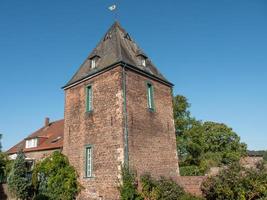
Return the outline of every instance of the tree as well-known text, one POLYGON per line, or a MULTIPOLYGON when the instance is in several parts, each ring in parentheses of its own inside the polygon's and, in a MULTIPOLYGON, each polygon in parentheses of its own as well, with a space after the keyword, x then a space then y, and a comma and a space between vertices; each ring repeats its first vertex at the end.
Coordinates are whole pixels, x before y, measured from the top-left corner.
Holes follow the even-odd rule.
POLYGON ((204 182, 202 186, 202 190, 207 200, 258 200, 262 199, 262 200, 267 198, 267 172, 262 167, 257 169, 246 169, 242 167, 237 163, 234 163, 224 170, 220 172, 220 174, 214 177, 210 177, 204 182))
POLYGON ((77 180, 78 177, 73 167, 69 163, 68 158, 56 150, 53 154, 37 164, 33 171, 33 175, 32 179, 36 195, 36 199, 40 199, 67 200, 73 200, 79 192, 81 188, 77 180))
POLYGON ((7 177, 11 169, 12 165, 12 161, 10 160, 9 159, 6 153, 0 152, 0 183, 2 183, 6 182, 7 177))
POLYGON ((202 175, 211 167, 223 165, 227 165, 239 160, 243 156, 246 154, 246 145, 240 142, 239 136, 234 132, 227 125, 219 123, 211 122, 207 122, 194 126, 183 134, 182 136, 178 136, 177 138, 179 142, 178 145, 178 150, 180 158, 181 170, 181 175, 202 175))
POLYGON ((32 189, 31 184, 31 179, 29 175, 28 177, 28 170, 26 166, 26 161, 23 152, 19 152, 16 159, 15 160, 12 165, 11 170, 7 179, 8 187, 10 191, 16 198, 20 199, 25 200, 30 198, 32 189))
POLYGON ((181 175, 204 175, 210 167, 223 165, 227 165, 240 159, 240 157, 246 154, 246 145, 240 142, 240 138, 231 128, 226 125, 222 123, 210 122, 202 122, 194 119, 191 115, 189 109, 190 105, 185 97, 179 95, 174 98, 174 118, 177 131, 178 129, 177 140, 177 146, 179 157, 180 171, 181 175))
POLYGON ((197 122, 191 115, 190 110, 189 112, 190 105, 188 102, 187 98, 181 95, 178 95, 173 98, 173 110, 174 114, 175 126, 177 134, 181 134, 192 127, 192 125, 197 123, 197 122))

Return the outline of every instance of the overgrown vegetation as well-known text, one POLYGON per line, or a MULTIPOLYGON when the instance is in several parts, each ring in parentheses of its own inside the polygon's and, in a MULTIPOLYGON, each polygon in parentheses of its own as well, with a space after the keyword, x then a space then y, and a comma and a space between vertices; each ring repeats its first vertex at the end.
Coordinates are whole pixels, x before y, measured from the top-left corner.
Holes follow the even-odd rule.
POLYGON ((124 167, 122 171, 122 183, 120 187, 121 199, 122 200, 201 200, 201 198, 195 197, 185 193, 184 191, 178 184, 171 180, 163 178, 163 177, 158 180, 153 179, 149 174, 148 174, 141 176, 140 181, 140 191, 138 191, 137 182, 137 180, 134 174, 126 167, 124 167))
POLYGON ((79 192, 81 188, 77 180, 77 175, 73 167, 69 163, 67 157, 60 153, 56 151, 50 156, 45 159, 36 165, 33 172, 32 180, 35 191, 35 199, 40 199, 44 200, 48 199, 59 200, 73 200, 79 192))
POLYGON ((144 199, 149 200, 199 200, 202 198, 195 197, 189 194, 185 193, 185 192, 182 187, 172 180, 162 177, 158 180, 153 179, 149 174, 147 174, 141 177, 141 195, 144 199))
POLYGON ((208 178, 203 184, 202 189, 204 193, 207 200, 258 200, 263 199, 261 200, 267 199, 267 173, 263 166, 259 165, 257 169, 246 169, 241 167, 238 163, 234 163, 224 170, 217 176, 208 178))
POLYGON ((29 172, 27 168, 25 157, 23 153, 21 152, 19 152, 16 159, 15 159, 13 163, 9 174, 7 179, 8 187, 11 193, 18 199, 25 200, 30 199, 33 193, 31 181, 31 177, 29 176, 29 172))
POLYGON ((189 109, 190 105, 185 97, 179 95, 174 98, 174 113, 175 123, 177 135, 177 147, 179 155, 180 173, 182 175, 188 176, 199 175, 203 175, 212 167, 224 165, 227 165, 236 161, 246 154, 246 145, 240 142, 240 138, 231 128, 226 125, 221 123, 211 122, 202 122, 197 120, 191 116, 189 109))
POLYGON ((138 194, 137 185, 135 174, 126 166, 123 166, 122 169, 122 182, 119 189, 120 190, 121 200, 143 200, 143 199, 139 193, 138 194))

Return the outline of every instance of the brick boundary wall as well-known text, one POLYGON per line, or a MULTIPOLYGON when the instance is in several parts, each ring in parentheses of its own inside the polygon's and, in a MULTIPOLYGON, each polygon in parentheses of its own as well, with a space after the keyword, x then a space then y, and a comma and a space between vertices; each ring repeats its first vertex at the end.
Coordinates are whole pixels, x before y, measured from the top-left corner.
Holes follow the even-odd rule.
POLYGON ((177 183, 182 187, 183 187, 185 191, 195 196, 202 197, 203 195, 202 191, 201 190, 201 185, 203 182, 207 177, 208 176, 181 176, 177 178, 177 183))

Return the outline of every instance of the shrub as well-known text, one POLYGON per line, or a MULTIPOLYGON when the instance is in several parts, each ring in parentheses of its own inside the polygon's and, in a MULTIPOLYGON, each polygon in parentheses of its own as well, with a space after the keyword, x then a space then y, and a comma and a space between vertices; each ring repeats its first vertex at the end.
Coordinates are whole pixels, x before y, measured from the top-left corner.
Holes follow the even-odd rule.
POLYGON ((202 190, 208 200, 257 200, 263 198, 267 198, 267 173, 263 168, 259 169, 248 169, 242 168, 238 163, 234 163, 228 168, 220 172, 218 176, 208 178, 202 185, 202 190))
POLYGON ((81 188, 77 180, 77 175, 73 167, 69 163, 68 158, 56 150, 53 154, 42 161, 35 166, 32 179, 35 190, 35 199, 39 199, 68 200, 73 200, 79 192, 81 188))
POLYGON ((127 166, 123 166, 125 167, 122 167, 122 182, 119 189, 120 190, 121 200, 141 200, 143 199, 138 192, 137 187, 135 175, 127 166))
POLYGON ((141 185, 142 189, 141 193, 143 198, 147 200, 200 200, 200 198, 194 197, 190 195, 185 193, 184 191, 178 184, 171 180, 163 178, 161 178, 157 180, 152 179, 150 175, 147 174, 141 177, 141 185))
POLYGON ((7 180, 8 186, 8 188, 12 195, 14 195, 16 198, 24 200, 29 199, 32 195, 32 188, 30 176, 28 176, 28 170, 26 164, 25 156, 24 156, 23 152, 19 152, 17 156, 17 157, 13 163, 7 180))
POLYGON ((193 165, 189 166, 180 166, 180 175, 183 176, 199 176, 203 174, 200 169, 199 166, 193 165))

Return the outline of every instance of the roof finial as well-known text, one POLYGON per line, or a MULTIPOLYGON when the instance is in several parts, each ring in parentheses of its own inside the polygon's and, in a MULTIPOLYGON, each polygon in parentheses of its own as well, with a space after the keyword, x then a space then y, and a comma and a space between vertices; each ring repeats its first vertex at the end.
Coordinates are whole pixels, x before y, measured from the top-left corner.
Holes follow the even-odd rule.
POLYGON ((117 7, 118 1, 117 3, 110 6, 108 8, 112 13, 113 11, 114 16, 114 20, 117 21, 118 16, 117 7))

